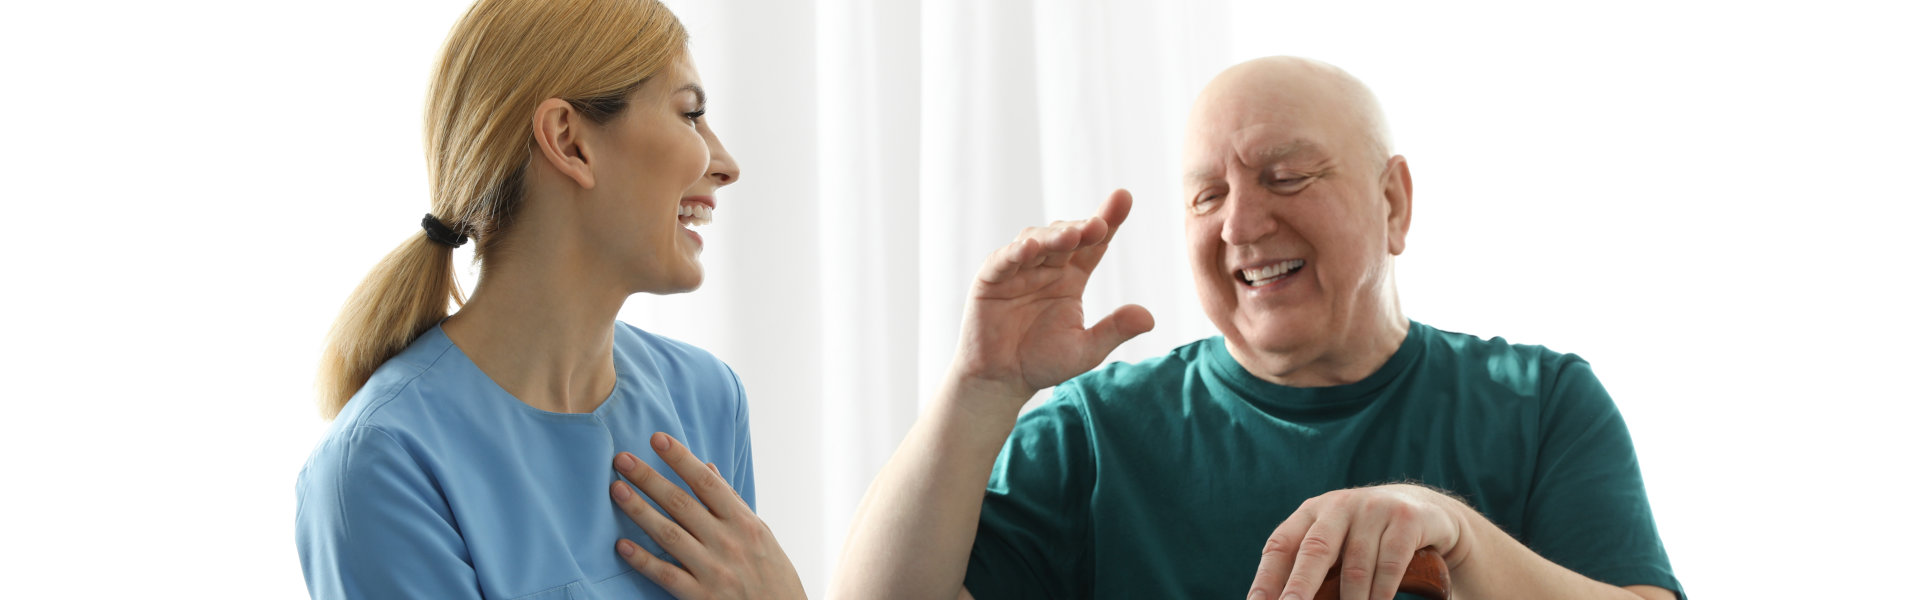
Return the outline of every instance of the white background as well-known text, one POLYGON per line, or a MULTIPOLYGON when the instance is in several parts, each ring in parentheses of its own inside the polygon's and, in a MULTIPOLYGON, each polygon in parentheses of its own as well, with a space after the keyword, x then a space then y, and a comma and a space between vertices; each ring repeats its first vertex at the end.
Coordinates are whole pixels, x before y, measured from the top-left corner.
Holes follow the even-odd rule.
MULTIPOLYGON (((854 502, 899 437, 950 348, 961 288, 974 263, 1023 225, 1084 216, 1110 187, 1136 190, 1136 212, 1089 294, 1089 313, 1136 301, 1154 310, 1161 329, 1123 347, 1114 358, 1135 361, 1212 332, 1191 297, 1173 194, 1178 135, 1187 102, 1213 72, 1255 55, 1300 54, 1339 64, 1375 87, 1415 176, 1415 222, 1398 281, 1409 317, 1441 327, 1576 352, 1593 362, 1633 428, 1660 528, 1682 580, 1697 598, 1880 594, 1911 567, 1916 353, 1910 261, 1920 69, 1909 3, 1374 3, 1001 1, 967 2, 676 0, 712 95, 714 125, 745 168, 709 231, 709 286, 686 296, 632 300, 622 319, 708 347, 741 371, 753 400, 761 507, 817 597, 854 502)), ((293 478, 322 430, 310 389, 322 337, 343 298, 380 256, 414 230, 427 196, 419 139, 425 81, 439 44, 467 1, 9 3, 0 10, 0 400, 0 596, 127 596, 167 590, 219 597, 297 597, 305 594, 292 542, 293 478)))

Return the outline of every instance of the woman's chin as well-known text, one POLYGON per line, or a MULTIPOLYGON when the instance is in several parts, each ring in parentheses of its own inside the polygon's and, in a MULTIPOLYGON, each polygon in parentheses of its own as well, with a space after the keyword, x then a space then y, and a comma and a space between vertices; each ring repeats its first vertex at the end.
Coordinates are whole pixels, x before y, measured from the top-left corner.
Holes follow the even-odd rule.
POLYGON ((640 283, 634 289, 634 293, 644 293, 658 295, 670 295, 690 292, 698 289, 704 282, 704 270, 697 261, 692 261, 691 264, 667 273, 657 273, 642 277, 640 283))

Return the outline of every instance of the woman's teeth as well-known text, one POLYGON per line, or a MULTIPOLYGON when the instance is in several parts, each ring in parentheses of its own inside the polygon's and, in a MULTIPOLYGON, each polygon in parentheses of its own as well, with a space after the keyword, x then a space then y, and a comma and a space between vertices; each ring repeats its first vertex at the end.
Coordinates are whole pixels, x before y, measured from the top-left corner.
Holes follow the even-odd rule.
POLYGON ((1281 262, 1257 269, 1243 269, 1240 273, 1242 280, 1254 288, 1266 285, 1301 268, 1305 263, 1304 259, 1295 259, 1281 262))
POLYGON ((703 204, 681 204, 678 209, 678 215, 682 224, 692 226, 703 226, 712 222, 713 208, 703 204))

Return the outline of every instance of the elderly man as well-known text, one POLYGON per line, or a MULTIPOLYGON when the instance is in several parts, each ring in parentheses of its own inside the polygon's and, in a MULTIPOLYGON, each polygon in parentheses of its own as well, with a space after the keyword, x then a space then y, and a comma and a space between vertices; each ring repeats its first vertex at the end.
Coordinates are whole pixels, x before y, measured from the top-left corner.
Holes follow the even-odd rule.
POLYGON ((1393 278, 1393 258, 1404 250, 1412 209, 1408 162, 1390 151, 1383 117, 1367 88, 1337 68, 1303 59, 1267 57, 1232 67, 1207 85, 1193 108, 1184 160, 1188 252, 1204 310, 1222 333, 1136 365, 1116 364, 1082 376, 1120 343, 1153 327, 1145 309, 1129 305, 1084 330, 1079 300, 1087 278, 1130 208, 1131 198, 1119 191, 1089 220, 1030 229, 986 261, 974 286, 949 379, 865 497, 842 556, 834 592, 862 598, 1225 598, 1311 598, 1327 577, 1337 578, 1344 600, 1391 598, 1417 549, 1431 547, 1442 556, 1461 598, 1674 598, 1679 587, 1658 537, 1624 421, 1586 362, 1573 355, 1433 329, 1402 315, 1393 278), (1022 416, 1018 408, 1038 389, 1057 385, 1053 399, 1022 416))

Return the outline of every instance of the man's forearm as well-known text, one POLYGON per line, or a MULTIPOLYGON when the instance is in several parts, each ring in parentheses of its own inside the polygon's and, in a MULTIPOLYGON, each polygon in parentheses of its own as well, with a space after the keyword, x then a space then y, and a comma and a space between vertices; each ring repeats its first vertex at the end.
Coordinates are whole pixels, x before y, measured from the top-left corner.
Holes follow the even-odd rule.
POLYGON ((831 585, 830 597, 838 599, 892 598, 935 598, 949 600, 960 594, 987 483, 994 461, 1017 419, 1018 400, 974 397, 985 394, 950 381, 929 405, 871 485, 857 511, 831 585))
POLYGON ((1642 600, 1646 598, 1674 599, 1672 592, 1648 586, 1618 587, 1595 581, 1541 557, 1464 503, 1460 508, 1466 513, 1465 520, 1472 537, 1472 554, 1451 572, 1453 597, 1468 600, 1544 599, 1567 600, 1642 600))

